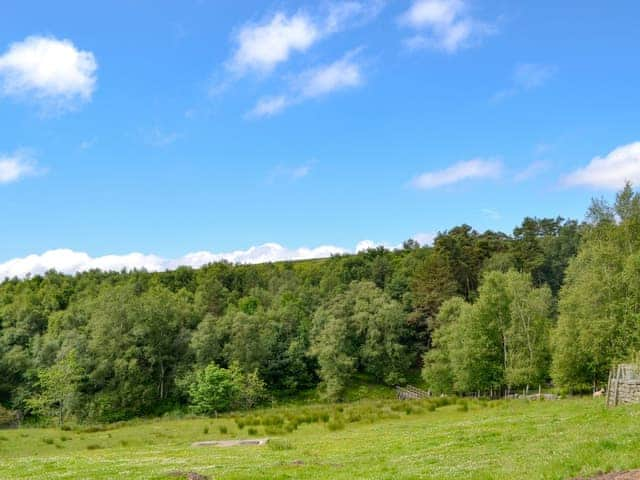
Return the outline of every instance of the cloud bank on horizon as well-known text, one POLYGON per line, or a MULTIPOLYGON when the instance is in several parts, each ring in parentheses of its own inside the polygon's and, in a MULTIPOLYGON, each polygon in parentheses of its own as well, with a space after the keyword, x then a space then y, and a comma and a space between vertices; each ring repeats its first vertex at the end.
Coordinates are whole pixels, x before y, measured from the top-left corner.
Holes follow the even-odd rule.
MULTIPOLYGON (((56 249, 47 251, 42 254, 33 254, 23 257, 12 259, 0 264, 0 281, 7 278, 24 278, 28 276, 41 275, 52 270, 65 274, 73 274, 93 270, 109 271, 136 270, 144 270, 152 272, 172 270, 182 266, 197 268, 212 263, 224 261, 236 264, 255 264, 272 262, 314 259, 359 252, 382 246, 388 249, 400 248, 401 245, 394 246, 369 240, 359 241, 354 250, 332 245, 323 245, 312 248, 302 247, 291 250, 277 243, 267 243, 242 250, 220 253, 206 251, 192 252, 176 259, 165 258, 152 254, 145 254, 136 252, 122 255, 108 255, 93 257, 86 253, 67 249, 56 249)), ((431 243, 435 235, 427 233, 420 233, 413 236, 414 240, 424 245, 431 243)))

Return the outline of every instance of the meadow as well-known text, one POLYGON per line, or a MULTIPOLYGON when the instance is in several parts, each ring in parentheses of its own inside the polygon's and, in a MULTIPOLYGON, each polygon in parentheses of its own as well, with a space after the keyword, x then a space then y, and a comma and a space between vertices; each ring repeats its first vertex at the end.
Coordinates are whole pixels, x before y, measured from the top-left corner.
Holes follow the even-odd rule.
POLYGON ((49 428, 24 428, 0 431, 0 479, 170 479, 193 471, 213 479, 509 479, 562 479, 640 467, 640 406, 606 409, 601 400, 583 398, 552 401, 529 402, 524 400, 478 401, 437 399, 429 401, 364 400, 339 405, 305 405, 274 408, 218 418, 165 418, 135 421, 104 426, 80 426, 64 430, 49 428), (192 441, 271 437, 267 446, 215 447, 192 447, 192 441))

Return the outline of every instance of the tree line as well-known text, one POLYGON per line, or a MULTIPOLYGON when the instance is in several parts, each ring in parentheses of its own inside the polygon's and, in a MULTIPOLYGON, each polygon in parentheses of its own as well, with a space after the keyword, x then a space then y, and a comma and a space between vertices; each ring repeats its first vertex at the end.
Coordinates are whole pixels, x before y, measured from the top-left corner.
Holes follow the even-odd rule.
POLYGON ((251 407, 269 398, 287 398, 315 388, 332 400, 340 400, 356 378, 387 385, 402 384, 421 375, 428 389, 450 393, 486 392, 552 383, 557 387, 580 391, 606 379, 611 363, 629 357, 640 345, 640 196, 628 184, 612 206, 600 199, 593 202, 584 222, 559 218, 527 218, 510 234, 491 231, 479 232, 464 224, 438 234, 431 246, 422 246, 410 239, 393 252, 382 248, 317 260, 239 266, 221 262, 194 269, 183 267, 168 272, 85 272, 71 276, 53 272, 24 279, 7 279, 0 284, 0 404, 27 417, 64 419, 72 416, 80 421, 114 421, 189 407, 201 413, 251 407))

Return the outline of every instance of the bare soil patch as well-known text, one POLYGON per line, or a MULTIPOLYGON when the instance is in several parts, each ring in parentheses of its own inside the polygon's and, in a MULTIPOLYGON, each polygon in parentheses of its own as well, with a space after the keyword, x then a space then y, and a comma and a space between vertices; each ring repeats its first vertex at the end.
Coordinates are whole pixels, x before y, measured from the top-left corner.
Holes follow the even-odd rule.
POLYGON ((270 438, 262 438, 260 439, 252 439, 234 440, 212 441, 204 441, 192 443, 192 447, 198 447, 213 446, 222 447, 245 446, 261 446, 266 445, 270 438))

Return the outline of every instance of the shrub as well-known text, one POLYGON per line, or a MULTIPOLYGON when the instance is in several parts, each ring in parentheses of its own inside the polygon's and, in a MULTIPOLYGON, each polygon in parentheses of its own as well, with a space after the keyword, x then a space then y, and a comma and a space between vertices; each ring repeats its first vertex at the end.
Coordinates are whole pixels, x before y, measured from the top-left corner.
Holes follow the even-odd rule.
POLYGON ((46 437, 41 440, 46 444, 51 445, 54 443, 54 439, 53 438, 46 437))
POLYGON ((101 449, 102 447, 101 445, 97 444, 90 444, 86 446, 87 450, 94 450, 101 449))
POLYGON ((228 433, 228 429, 226 425, 221 425, 220 424, 219 429, 220 434, 226 435, 228 433))
POLYGON ((203 432, 203 434, 207 435, 209 433, 209 429, 208 427, 204 427, 203 432))
POLYGON ((251 435, 256 435, 258 434, 258 430, 255 428, 254 427, 250 427, 247 431, 248 434, 251 435))

